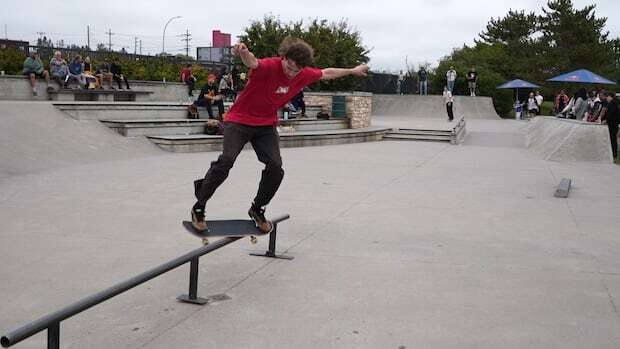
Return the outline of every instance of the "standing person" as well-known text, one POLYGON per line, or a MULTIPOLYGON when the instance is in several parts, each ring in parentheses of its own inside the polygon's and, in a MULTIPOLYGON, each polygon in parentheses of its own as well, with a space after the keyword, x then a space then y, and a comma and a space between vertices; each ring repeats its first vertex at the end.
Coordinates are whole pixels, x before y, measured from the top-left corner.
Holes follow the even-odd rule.
POLYGON ((612 150, 613 158, 616 159, 618 155, 618 132, 620 120, 620 102, 616 96, 611 92, 606 91, 602 93, 607 103, 606 108, 605 118, 608 126, 612 150))
POLYGON ((33 50, 30 54, 30 56, 26 58, 23 64, 23 69, 22 74, 29 78, 33 96, 37 96, 38 95, 36 87, 36 77, 42 77, 45 79, 46 85, 48 91, 50 90, 49 81, 49 75, 48 71, 44 69, 43 64, 39 56, 38 52, 33 50))
POLYGON ((188 96, 193 96, 193 92, 196 80, 198 80, 193 76, 192 71, 192 65, 187 63, 186 67, 181 70, 180 75, 180 81, 184 84, 188 86, 188 96))
POLYGON ((309 67, 313 60, 313 50, 311 46, 299 39, 288 37, 280 45, 278 57, 257 59, 242 42, 233 46, 233 53, 238 55, 243 63, 250 69, 249 80, 228 113, 224 129, 223 146, 222 154, 212 164, 204 178, 194 182, 195 192, 197 200, 191 210, 192 226, 197 230, 203 231, 207 229, 205 218, 205 205, 219 186, 227 177, 238 155, 246 143, 251 142, 259 161, 265 164, 257 193, 247 213, 254 221, 259 229, 266 233, 272 231, 273 225, 264 217, 265 207, 277 192, 284 175, 279 145, 279 138, 276 127, 278 121, 277 110, 285 105, 289 100, 306 86, 320 80, 334 79, 350 75, 365 76, 368 69, 366 65, 362 64, 350 69, 340 68, 329 68, 321 69, 309 67))
POLYGON ((467 81, 470 94, 470 96, 475 97, 475 93, 478 77, 478 73, 477 73, 475 68, 473 66, 468 72, 466 76, 467 81))
POLYGON ((529 118, 538 114, 539 108, 535 97, 534 92, 530 92, 529 95, 527 102, 527 112, 529 118))
POLYGON ((113 76, 113 80, 117 82, 119 90, 120 89, 122 89, 121 81, 124 81, 125 85, 128 90, 131 89, 129 85, 127 77, 122 73, 122 68, 120 64, 115 62, 112 62, 110 66, 110 71, 113 76))
POLYGON ((555 97, 554 104, 554 112, 556 115, 560 113, 565 109, 569 102, 569 98, 566 94, 565 90, 560 90, 560 93, 555 97))
POLYGON ((55 51, 54 55, 50 61, 49 65, 51 77, 59 86, 59 89, 66 88, 66 83, 65 79, 66 79, 69 73, 68 67, 62 56, 60 51, 55 51))
POLYGON ((453 104, 454 100, 453 96, 451 92, 446 85, 444 88, 443 95, 446 106, 446 108, 448 116, 448 120, 449 122, 453 121, 454 116, 453 115, 453 104))
POLYGON ((427 95, 427 80, 428 76, 427 72, 424 67, 420 67, 420 69, 418 72, 419 93, 421 95, 427 95))
POLYGON ((455 71, 453 66, 450 66, 450 69, 446 72, 447 86, 448 90, 453 94, 453 91, 457 75, 457 72, 455 71))
POLYGON ((402 95, 403 95, 403 93, 404 87, 403 89, 404 82, 404 78, 405 78, 402 70, 401 69, 398 76, 397 85, 397 94, 402 95))
POLYGON ((577 92, 574 97, 574 104, 572 109, 569 114, 569 118, 579 120, 583 120, 587 110, 587 93, 585 88, 580 88, 577 92))
POLYGON ((534 97, 536 101, 537 107, 538 105, 537 115, 541 115, 543 100, 544 102, 544 97, 539 93, 541 92, 537 90, 534 97))

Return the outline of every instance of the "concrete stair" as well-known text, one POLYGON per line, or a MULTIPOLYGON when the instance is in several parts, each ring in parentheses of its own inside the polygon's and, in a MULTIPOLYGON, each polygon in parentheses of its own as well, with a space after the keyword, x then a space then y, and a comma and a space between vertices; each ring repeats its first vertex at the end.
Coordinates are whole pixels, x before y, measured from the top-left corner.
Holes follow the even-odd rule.
POLYGON ((391 129, 383 138, 386 140, 405 140, 428 141, 438 141, 449 142, 452 144, 457 144, 461 143, 465 135, 465 122, 464 118, 459 118, 453 127, 448 129, 437 126, 435 127, 430 126, 423 128, 405 128, 391 129))

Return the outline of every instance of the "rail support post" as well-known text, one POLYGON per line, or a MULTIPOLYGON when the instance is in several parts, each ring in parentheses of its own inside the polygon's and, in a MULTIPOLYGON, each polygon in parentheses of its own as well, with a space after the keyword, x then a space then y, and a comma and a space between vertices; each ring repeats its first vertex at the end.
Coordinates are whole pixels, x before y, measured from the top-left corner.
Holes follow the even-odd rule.
POLYGON ((58 322, 51 324, 48 328, 48 344, 47 348, 50 349, 59 349, 60 347, 60 322, 58 322))
POLYGON ((291 260, 295 258, 293 256, 283 255, 279 255, 275 253, 276 248, 277 228, 277 223, 273 223, 273 229, 269 236, 269 246, 268 250, 264 253, 250 253, 251 256, 255 256, 273 258, 291 260))
POLYGON ((191 259, 190 264, 189 287, 189 291, 187 295, 181 295, 177 297, 178 300, 184 302, 201 305, 204 305, 208 303, 208 299, 197 297, 197 292, 199 265, 199 257, 195 257, 191 259))

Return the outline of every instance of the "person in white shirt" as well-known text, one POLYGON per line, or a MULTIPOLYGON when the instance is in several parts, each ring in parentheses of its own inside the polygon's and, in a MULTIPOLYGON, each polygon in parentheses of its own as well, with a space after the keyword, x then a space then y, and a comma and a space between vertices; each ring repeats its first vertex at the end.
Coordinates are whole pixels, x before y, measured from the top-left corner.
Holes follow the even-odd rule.
POLYGON ((534 98, 535 98, 538 108, 537 113, 537 115, 541 115, 541 111, 544 98, 543 97, 540 93, 540 91, 536 91, 535 94, 534 98))
POLYGON ((453 66, 450 66, 450 70, 448 70, 446 74, 447 84, 447 88, 452 94, 453 92, 454 86, 457 75, 456 71, 455 71, 453 66))
POLYGON ((448 120, 449 122, 453 121, 454 116, 453 115, 453 105, 454 99, 451 92, 446 85, 444 88, 443 95, 446 106, 446 108, 448 116, 448 120))

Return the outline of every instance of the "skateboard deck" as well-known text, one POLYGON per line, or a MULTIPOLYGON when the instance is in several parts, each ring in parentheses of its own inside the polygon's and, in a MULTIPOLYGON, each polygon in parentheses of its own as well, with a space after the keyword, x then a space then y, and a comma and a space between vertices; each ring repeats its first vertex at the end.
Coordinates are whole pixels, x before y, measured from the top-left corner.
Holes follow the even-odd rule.
POLYGON ((208 238, 213 237, 241 237, 250 236, 252 243, 256 243, 256 236, 265 235, 270 234, 263 232, 257 228, 253 220, 245 220, 240 219, 236 220, 210 220, 206 221, 208 229, 205 231, 196 230, 190 221, 183 221, 182 224, 185 229, 195 236, 203 239, 203 244, 208 244, 208 238))

